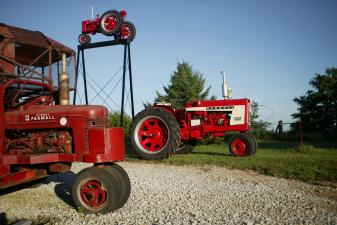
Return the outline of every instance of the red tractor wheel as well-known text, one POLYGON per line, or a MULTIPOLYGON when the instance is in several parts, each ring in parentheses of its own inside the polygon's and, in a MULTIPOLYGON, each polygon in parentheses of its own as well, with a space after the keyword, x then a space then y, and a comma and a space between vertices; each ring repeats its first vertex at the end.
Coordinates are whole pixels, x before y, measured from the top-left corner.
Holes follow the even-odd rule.
POLYGON ((175 152, 179 145, 180 141, 180 132, 178 123, 171 113, 168 112, 161 108, 154 107, 152 108, 148 108, 142 111, 136 115, 131 124, 130 129, 130 138, 131 144, 133 148, 139 157, 150 160, 157 159, 162 159, 167 158, 175 152))
POLYGON ((105 12, 101 17, 99 24, 99 28, 102 34, 109 36, 111 36, 119 32, 122 25, 123 19, 118 11, 112 10, 105 12))
POLYGON ((251 156, 255 154, 255 145, 253 140, 251 136, 247 134, 243 133, 240 133, 235 135, 230 139, 229 144, 229 149, 231 154, 235 156, 251 156))
POLYGON ((119 165, 114 163, 109 163, 111 164, 104 165, 104 167, 103 168, 111 174, 115 179, 120 186, 120 190, 121 190, 120 194, 121 198, 120 199, 120 203, 118 204, 118 208, 124 206, 128 199, 130 195, 131 189, 131 185, 129 177, 125 170, 120 166, 119 165))
POLYGON ((72 187, 72 196, 75 206, 82 211, 86 213, 100 213, 104 214, 115 210, 119 207, 120 199, 120 188, 118 185, 117 181, 109 172, 102 168, 95 167, 91 167, 83 170, 75 176, 72 187))
POLYGON ((134 39, 136 35, 136 29, 134 25, 130 22, 126 21, 124 21, 121 28, 120 35, 120 39, 127 40, 128 43, 132 42, 134 39))
POLYGON ((85 34, 80 34, 78 38, 79 43, 82 45, 89 44, 91 41, 91 37, 89 35, 85 34))
POLYGON ((252 134, 248 133, 247 132, 247 136, 248 134, 253 142, 254 146, 254 151, 253 155, 255 155, 256 152, 258 147, 257 140, 256 139, 252 134))

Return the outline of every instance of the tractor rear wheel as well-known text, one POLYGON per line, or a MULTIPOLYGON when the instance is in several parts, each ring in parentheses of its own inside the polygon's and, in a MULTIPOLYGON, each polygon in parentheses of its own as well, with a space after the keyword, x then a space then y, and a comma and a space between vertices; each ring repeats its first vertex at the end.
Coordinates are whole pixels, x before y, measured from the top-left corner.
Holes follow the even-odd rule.
POLYGON ((74 203, 77 208, 85 213, 99 213, 104 214, 116 210, 119 206, 121 197, 120 194, 120 187, 118 184, 118 180, 113 177, 109 172, 102 168, 96 167, 91 167, 83 170, 78 173, 75 177, 72 187, 72 196, 74 203))
POLYGON ((130 127, 130 137, 131 145, 138 156, 143 159, 152 160, 158 160, 166 158, 175 153, 179 145, 180 141, 180 132, 178 123, 172 114, 168 112, 161 108, 156 107, 152 107, 144 110, 137 114, 133 120, 130 127))
POLYGON ((242 156, 240 157, 247 156, 251 156, 255 154, 255 144, 253 138, 249 135, 245 133, 240 133, 235 135, 230 139, 229 144, 229 150, 232 155, 237 156, 242 156))
POLYGON ((104 165, 104 167, 103 168, 111 174, 115 179, 120 186, 120 193, 121 197, 119 205, 118 203, 118 208, 123 207, 127 201, 130 195, 131 189, 131 185, 129 177, 125 170, 120 166, 118 164, 112 163, 110 164, 104 165))
POLYGON ((119 32, 122 25, 123 19, 118 11, 114 10, 110 10, 103 13, 99 22, 99 28, 102 34, 109 36, 111 36, 119 32))
POLYGON ((191 140, 186 142, 181 142, 181 143, 176 152, 176 154, 186 154, 191 153, 197 144, 197 141, 195 140, 191 140))
POLYGON ((124 21, 121 27, 120 33, 120 37, 119 38, 123 40, 127 40, 128 43, 131 43, 135 37, 136 35, 136 29, 134 25, 130 22, 128 21, 124 21))

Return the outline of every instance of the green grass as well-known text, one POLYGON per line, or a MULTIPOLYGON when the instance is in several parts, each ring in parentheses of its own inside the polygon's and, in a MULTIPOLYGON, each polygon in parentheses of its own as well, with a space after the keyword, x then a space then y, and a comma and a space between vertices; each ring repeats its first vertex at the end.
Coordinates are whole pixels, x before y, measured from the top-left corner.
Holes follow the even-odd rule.
MULTIPOLYGON (((296 151, 296 146, 299 144, 288 142, 262 142, 255 156, 251 157, 234 157, 229 154, 227 145, 201 145, 196 147, 191 154, 183 155, 174 155, 167 159, 160 161, 153 161, 157 163, 164 163, 180 165, 213 165, 245 170, 251 170, 256 171, 262 174, 295 179, 311 183, 323 183, 328 182, 337 183, 337 149, 329 147, 331 145, 322 145, 327 147, 319 147, 309 146, 308 151, 302 152, 296 151)), ((128 155, 130 160, 138 160, 132 155, 128 155)))

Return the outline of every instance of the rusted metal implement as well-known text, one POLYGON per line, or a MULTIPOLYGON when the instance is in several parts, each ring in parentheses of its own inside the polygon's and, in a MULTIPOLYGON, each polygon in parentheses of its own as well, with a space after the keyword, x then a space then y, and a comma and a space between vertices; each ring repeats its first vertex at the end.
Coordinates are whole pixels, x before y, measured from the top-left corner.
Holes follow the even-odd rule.
POLYGON ((37 31, 33 31, 15 27, 0 23, 0 163, 0 189, 42 178, 57 172, 64 172, 70 170, 71 162, 83 162, 94 163, 94 166, 81 171, 74 179, 72 190, 72 195, 75 205, 82 208, 84 212, 104 213, 112 211, 123 206, 128 199, 130 192, 130 183, 127 173, 113 161, 123 161, 125 157, 123 128, 108 128, 108 111, 105 107, 96 105, 82 106, 69 105, 69 93, 71 89, 69 83, 69 65, 75 62, 75 51, 37 31))

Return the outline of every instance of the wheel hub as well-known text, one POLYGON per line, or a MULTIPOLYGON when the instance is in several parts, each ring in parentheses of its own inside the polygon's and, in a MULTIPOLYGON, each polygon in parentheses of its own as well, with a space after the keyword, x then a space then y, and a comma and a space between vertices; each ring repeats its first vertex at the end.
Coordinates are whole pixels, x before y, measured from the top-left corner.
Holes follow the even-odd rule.
POLYGON ((232 152, 236 155, 244 156, 246 154, 247 148, 246 144, 243 140, 239 139, 237 139, 233 141, 231 145, 232 152))
POLYGON ((121 35, 122 39, 126 39, 130 36, 131 32, 131 31, 130 27, 124 25, 123 27, 122 25, 121 31, 121 35))
POLYGON ((165 123, 159 119, 157 118, 149 118, 142 122, 142 123, 138 131, 138 137, 140 145, 145 149, 151 152, 157 152, 162 150, 166 145, 168 138, 168 128, 167 128, 165 123))
POLYGON ((113 17, 113 16, 109 16, 105 18, 104 22, 104 26, 106 30, 110 31, 116 28, 117 24, 116 18, 113 17))
POLYGON ((80 190, 80 195, 83 202, 89 207, 94 208, 98 208, 102 206, 103 206, 106 201, 106 192, 101 182, 100 182, 96 180, 91 180, 81 185, 80 190))

